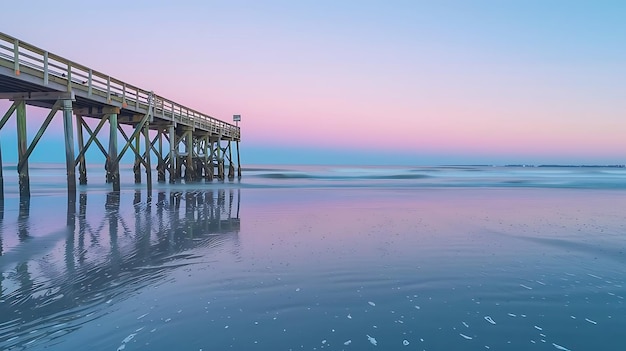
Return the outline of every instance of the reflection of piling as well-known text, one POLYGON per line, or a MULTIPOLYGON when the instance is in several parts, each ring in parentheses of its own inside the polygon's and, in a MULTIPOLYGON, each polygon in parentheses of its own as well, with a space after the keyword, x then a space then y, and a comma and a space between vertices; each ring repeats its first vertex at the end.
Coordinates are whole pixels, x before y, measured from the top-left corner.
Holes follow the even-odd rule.
POLYGON ((85 245, 85 236, 87 232, 86 208, 87 208, 87 193, 81 193, 79 197, 78 223, 78 252, 80 253, 78 259, 79 264, 85 262, 85 252, 86 254, 85 245))
POLYGON ((108 218, 108 225, 110 242, 111 260, 113 263, 111 269, 115 271, 119 271, 119 262, 121 258, 120 249, 118 245, 119 223, 120 193, 115 191, 107 194, 105 206, 106 217, 108 218))
POLYGON ((67 270, 68 274, 73 274, 75 271, 75 261, 74 257, 75 255, 74 250, 75 246, 76 222, 76 198, 75 193, 69 192, 67 200, 67 210, 66 223, 68 231, 68 234, 66 238, 65 253, 65 257, 67 270))
POLYGON ((29 228, 30 204, 30 197, 21 198, 19 203, 18 222, 17 220, 18 237, 20 241, 24 241, 30 237, 29 228))

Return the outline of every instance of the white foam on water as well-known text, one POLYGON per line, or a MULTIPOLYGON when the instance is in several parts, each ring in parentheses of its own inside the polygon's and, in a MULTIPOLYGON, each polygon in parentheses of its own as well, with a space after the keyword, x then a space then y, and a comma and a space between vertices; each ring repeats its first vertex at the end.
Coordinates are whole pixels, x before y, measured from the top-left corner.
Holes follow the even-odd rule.
POLYGON ((497 323, 489 316, 485 316, 484 319, 488 322, 495 325, 497 323))
POLYGON ((296 288, 295 291, 298 292, 300 291, 300 288, 296 288))
POLYGON ((507 314, 512 317, 516 317, 516 314, 510 313, 507 314))
POLYGON ((377 340, 375 338, 368 335, 366 335, 368 339, 369 342, 375 346, 377 346, 377 340))
POLYGON ((416 305, 414 307, 419 310, 420 308, 420 306, 416 305))
POLYGON ((534 328, 541 331, 544 330, 540 327, 535 325, 534 328))
POLYGON ((117 349, 117 351, 121 351, 125 349, 127 343, 131 341, 137 334, 138 333, 132 333, 129 335, 124 339, 123 339, 121 344, 117 349))
POLYGON ((353 342, 350 340, 345 341, 343 344, 345 345, 349 345, 353 342))
POLYGON ((466 322, 462 321, 462 324, 467 328, 469 328, 469 326, 466 322))
POLYGON ((553 343, 552 344, 556 349, 564 351, 571 351, 571 350, 567 348, 557 344, 553 343))
POLYGON ((531 290, 534 288, 524 285, 525 284, 520 284, 520 286, 525 288, 529 290, 531 290))
POLYGON ((598 323, 595 321, 591 320, 587 318, 585 318, 585 322, 586 321, 592 324, 596 325, 598 323))
POLYGON ((604 279, 596 275, 588 273, 587 275, 594 278, 599 279, 604 279))
POLYGON ((368 301, 368 304, 372 306, 376 306, 376 304, 374 302, 370 301, 368 301))
POLYGON ((146 313, 142 315, 141 314, 138 318, 137 316, 137 320, 139 320, 143 318, 149 314, 150 313, 146 313))
POLYGON ((352 318, 351 314, 348 314, 347 317, 348 319, 352 319, 352 318))
POLYGON ((403 345, 406 346, 408 346, 409 345, 409 341, 405 339, 403 341, 403 345))
POLYGON ((464 337, 463 338, 468 340, 472 340, 473 338, 464 334, 460 333, 460 336, 464 337))
POLYGON ((535 282, 536 282, 541 285, 545 285, 544 286, 547 284, 541 281, 536 280, 535 282))

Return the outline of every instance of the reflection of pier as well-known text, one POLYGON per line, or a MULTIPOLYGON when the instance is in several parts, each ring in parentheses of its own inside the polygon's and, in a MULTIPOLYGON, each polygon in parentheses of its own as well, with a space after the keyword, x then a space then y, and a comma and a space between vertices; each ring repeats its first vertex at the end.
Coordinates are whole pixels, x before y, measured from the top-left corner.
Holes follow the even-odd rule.
MULTIPOLYGON (((46 252, 25 249, 13 256, 14 250, 3 250, 1 237, 12 231, 4 230, 0 235, 0 333, 0 349, 22 348, 32 344, 45 344, 55 338, 71 332, 87 321, 100 317, 110 300, 120 300, 148 285, 159 282, 171 270, 196 262, 199 257, 209 254, 219 247, 231 247, 236 256, 238 248, 240 190, 219 190, 209 191, 177 192, 158 192, 156 202, 141 202, 144 193, 108 193, 102 203, 92 204, 94 195, 80 194, 77 201, 68 201, 66 230, 52 235, 46 252), (51 328, 62 323, 64 328, 51 328)), ((13 249, 30 246, 40 248, 45 237, 34 238, 29 235, 30 218, 37 215, 30 207, 30 201, 22 199, 15 227, 19 242, 13 249)), ((4 211, 0 211, 0 220, 4 218, 4 211)))

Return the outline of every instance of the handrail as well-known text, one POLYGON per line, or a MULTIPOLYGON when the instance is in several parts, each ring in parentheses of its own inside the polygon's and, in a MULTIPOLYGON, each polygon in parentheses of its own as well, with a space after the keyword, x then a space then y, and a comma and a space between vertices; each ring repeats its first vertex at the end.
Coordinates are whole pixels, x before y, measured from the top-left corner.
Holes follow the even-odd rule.
POLYGON ((80 90, 86 93, 88 97, 95 96, 106 99, 107 103, 111 104, 115 101, 124 108, 132 106, 137 110, 149 108, 152 97, 153 116, 190 126, 236 140, 240 140, 240 131, 239 127, 194 110, 146 90, 140 88, 80 64, 44 50, 8 35, 0 32, 0 60, 8 61, 14 66, 15 74, 19 76, 23 67, 38 71, 43 77, 43 84, 48 85, 51 77, 66 84, 68 90, 80 90))

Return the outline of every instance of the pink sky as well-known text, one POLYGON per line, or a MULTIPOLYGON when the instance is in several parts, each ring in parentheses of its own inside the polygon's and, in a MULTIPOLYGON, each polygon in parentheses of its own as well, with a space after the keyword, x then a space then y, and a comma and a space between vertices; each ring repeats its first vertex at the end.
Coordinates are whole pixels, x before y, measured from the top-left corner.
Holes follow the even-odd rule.
MULTIPOLYGON (((184 5, 121 5, 114 1, 106 7, 77 1, 39 2, 29 21, 16 17, 3 19, 0 30, 28 42, 229 122, 234 114, 242 114, 242 157, 254 163, 289 162, 275 150, 343 150, 408 155, 405 163, 624 163, 626 152, 623 134, 626 129, 626 50, 624 46, 626 5, 567 2, 516 1, 504 3, 491 1, 430 3, 414 1, 369 2, 357 1, 275 1, 189 2, 184 5), (67 8, 73 9, 67 15, 76 19, 73 26, 56 26, 54 30, 45 30, 42 24, 49 19, 64 16, 67 8), (94 16, 110 19, 108 23, 93 27, 88 20, 94 16)), ((61 123, 52 125, 59 133, 61 123)))

